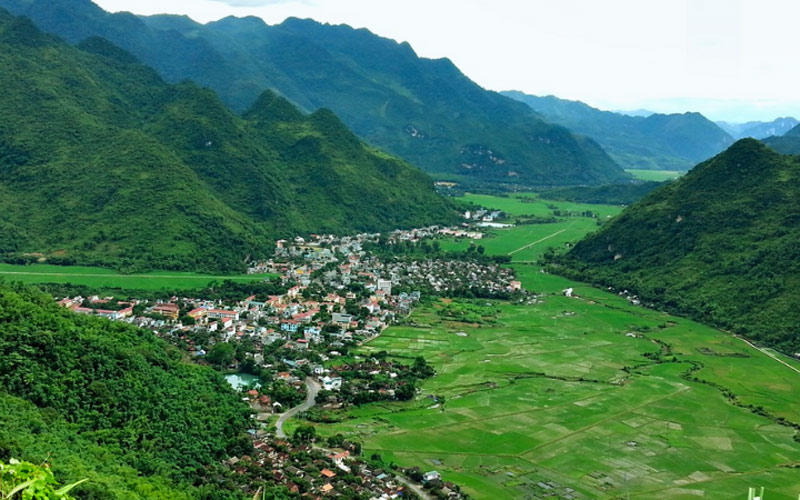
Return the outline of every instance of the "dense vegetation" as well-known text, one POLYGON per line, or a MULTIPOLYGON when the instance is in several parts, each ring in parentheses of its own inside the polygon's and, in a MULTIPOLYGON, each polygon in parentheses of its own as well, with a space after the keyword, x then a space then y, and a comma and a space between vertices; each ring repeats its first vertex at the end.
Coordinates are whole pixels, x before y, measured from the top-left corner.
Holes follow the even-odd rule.
POLYGON ((483 89, 463 75, 448 59, 430 60, 419 58, 407 43, 399 44, 362 30, 320 24, 310 20, 290 19, 277 26, 269 26, 256 18, 227 18, 204 26, 181 16, 136 17, 130 14, 108 14, 87 0, 0 0, 0 6, 30 17, 41 27, 76 44, 91 36, 102 36, 131 52, 171 82, 189 79, 216 90, 227 105, 238 111, 247 110, 265 89, 274 89, 308 112, 328 107, 362 138, 427 170, 470 183, 487 181, 536 185, 602 184, 628 177, 594 141, 548 123, 524 105, 483 89))
POLYGON ((566 201, 578 203, 624 205, 632 204, 663 184, 655 181, 644 182, 606 185, 593 187, 588 186, 560 188, 539 193, 539 198, 558 201, 566 201))
POLYGON ((502 93, 525 103, 547 119, 593 138, 600 143, 619 164, 628 169, 687 170, 698 162, 705 160, 723 150, 733 142, 732 137, 717 125, 698 113, 670 114, 654 114, 646 117, 625 115, 593 108, 581 102, 564 100, 552 96, 542 97, 528 95, 515 91, 502 93))
POLYGON ((800 322, 800 190, 800 160, 796 157, 779 155, 756 140, 746 139, 736 143, 727 151, 696 167, 684 177, 653 192, 594 234, 577 244, 560 262, 560 272, 581 279, 630 291, 643 301, 731 330, 790 353, 800 352, 800 336, 796 327, 800 322))
MULTIPOLYGON (((200 490, 193 488, 213 478, 214 465, 230 454, 245 451, 250 443, 245 433, 249 411, 219 374, 208 368, 183 362, 181 353, 146 331, 92 317, 77 315, 56 305, 48 295, 20 285, 0 285, 0 419, 0 459, 19 458, 38 463, 51 457, 59 481, 91 480, 75 489, 76 497, 105 499, 200 498, 200 490)), ((220 491, 214 498, 237 498, 220 491)))
POLYGON ((248 258, 268 253, 272 238, 303 232, 332 232, 378 230, 456 220, 451 203, 435 194, 431 180, 419 170, 364 145, 327 109, 305 117, 286 101, 266 91, 243 118, 235 116, 212 92, 188 83, 168 86, 157 74, 105 40, 93 38, 75 48, 39 31, 28 21, 0 11, 0 91, 0 174, 0 254, 10 257, 24 253, 44 254, 53 263, 106 265, 125 270, 144 269, 242 270, 248 258))

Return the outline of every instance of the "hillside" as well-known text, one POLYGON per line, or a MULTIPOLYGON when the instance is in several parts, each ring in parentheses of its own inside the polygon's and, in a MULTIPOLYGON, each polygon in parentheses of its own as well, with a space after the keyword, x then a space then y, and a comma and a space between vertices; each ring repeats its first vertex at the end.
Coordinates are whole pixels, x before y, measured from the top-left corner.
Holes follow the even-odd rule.
POLYGON ((87 0, 0 0, 0 6, 30 17, 43 29, 63 36, 75 44, 92 35, 106 37, 156 69, 166 80, 176 82, 187 78, 216 90, 227 105, 238 111, 246 111, 265 89, 275 90, 307 112, 329 107, 361 138, 437 175, 469 183, 485 182, 548 185, 601 184, 628 178, 625 174, 594 141, 547 122, 524 105, 478 86, 464 75, 447 59, 431 60, 418 57, 408 43, 400 43, 345 26, 324 25, 310 20, 289 19, 273 27, 256 18, 227 18, 204 26, 181 16, 136 17, 129 14, 108 14, 87 0))
POLYGON ((769 122, 754 121, 743 123, 739 123, 717 122, 718 125, 736 139, 749 138, 762 139, 775 136, 782 136, 799 124, 798 120, 792 117, 781 117, 769 122))
POLYGON ((796 155, 800 154, 800 124, 787 132, 782 136, 775 136, 764 139, 763 142, 779 153, 796 155))
POLYGON ((92 264, 132 269, 242 270, 247 259, 268 253, 272 239, 299 233, 381 230, 451 221, 458 217, 450 202, 435 194, 431 180, 418 169, 363 144, 329 111, 322 109, 307 117, 281 98, 266 91, 243 117, 233 114, 214 93, 189 83, 170 85, 130 55, 100 38, 89 39, 76 48, 38 31, 29 21, 0 12, 0 89, 4 97, 0 102, 0 253, 6 259, 31 253, 48 257, 53 262, 92 264))
POLYGON ((561 271, 574 277, 638 294, 642 301, 713 324, 791 353, 800 352, 800 336, 797 329, 800 319, 800 162, 797 157, 779 155, 755 140, 747 139, 738 142, 725 152, 697 166, 684 177, 651 193, 594 234, 580 242, 563 258, 561 271))
POLYGON ((503 94, 526 104, 549 120, 591 137, 601 144, 618 163, 628 169, 687 170, 700 161, 707 159, 723 150, 733 142, 732 138, 717 125, 698 113, 670 114, 651 114, 647 116, 631 116, 597 109, 578 101, 570 101, 551 96, 543 97, 529 95, 516 91, 510 91, 503 94))
POLYGON ((182 355, 148 331, 83 315, 58 307, 50 297, 32 289, 0 284, 0 422, 0 459, 16 458, 38 463, 52 459, 57 479, 68 482, 86 478, 90 480, 73 492, 78 499, 132 500, 181 499, 239 499, 237 492, 212 478, 215 464, 250 445, 245 433, 250 411, 216 371, 181 361, 182 355))

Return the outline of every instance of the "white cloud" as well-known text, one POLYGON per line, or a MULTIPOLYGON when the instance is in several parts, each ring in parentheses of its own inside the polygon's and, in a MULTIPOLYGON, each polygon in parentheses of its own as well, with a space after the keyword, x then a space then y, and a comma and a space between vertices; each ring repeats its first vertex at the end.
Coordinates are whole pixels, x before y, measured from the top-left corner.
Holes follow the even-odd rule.
POLYGON ((281 4, 298 3, 308 4, 313 3, 309 0, 210 0, 212 1, 226 4, 235 7, 261 7, 281 4))

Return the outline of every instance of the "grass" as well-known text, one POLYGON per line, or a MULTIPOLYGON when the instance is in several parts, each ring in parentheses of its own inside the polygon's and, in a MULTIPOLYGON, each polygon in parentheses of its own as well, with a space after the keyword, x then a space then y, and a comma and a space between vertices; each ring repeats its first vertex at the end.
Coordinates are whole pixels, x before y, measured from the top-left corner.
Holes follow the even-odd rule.
POLYGON ((254 281, 263 279, 272 275, 237 275, 219 276, 196 273, 164 271, 151 272, 142 274, 121 274, 117 271, 103 268, 79 266, 58 266, 42 264, 26 265, 17 265, 0 263, 0 278, 4 278, 9 281, 17 281, 25 283, 67 283, 87 286, 100 289, 105 288, 120 288, 134 290, 159 290, 164 289, 173 290, 202 288, 215 281, 231 280, 236 281, 254 281))
MULTIPOLYGON (((463 199, 480 205, 505 211, 513 219, 526 216, 545 217, 553 217, 552 212, 556 210, 580 213, 590 211, 597 214, 597 218, 580 216, 574 217, 557 217, 560 222, 545 224, 521 225, 506 229, 497 229, 485 230, 489 237, 477 242, 486 248, 487 254, 511 255, 514 262, 534 262, 550 247, 564 249, 567 244, 576 242, 590 232, 598 229, 598 222, 606 221, 620 212, 622 208, 618 206, 587 204, 542 200, 532 193, 524 193, 506 197, 467 194, 463 199)), ((465 250, 470 246, 470 240, 444 239, 440 241, 442 249, 450 251, 465 250)))
MULTIPOLYGON (((515 263, 515 268, 525 287, 540 294, 540 303, 530 305, 501 304, 497 322, 476 327, 446 321, 436 312, 443 304, 435 303, 416 310, 412 319, 416 326, 394 326, 361 348, 364 353, 383 350, 400 355, 422 355, 436 367, 437 375, 423 384, 421 394, 412 402, 364 406, 349 411, 345 422, 317 427, 322 434, 341 432, 363 442, 365 454, 379 453, 386 461, 440 471, 445 479, 455 481, 476 499, 563 498, 572 488, 577 498, 636 499, 745 498, 748 486, 765 486, 769 500, 795 500, 800 490, 800 448, 793 429, 775 422, 778 417, 800 423, 800 374, 728 334, 685 319, 634 306, 621 297, 556 276, 542 273, 537 265, 515 263), (646 357, 663 351, 662 341, 672 350, 658 362, 646 357), (578 298, 566 298, 561 290, 573 286, 578 298), (722 387, 737 395, 736 404, 723 395, 722 387), (760 406, 770 417, 752 412, 748 405, 760 406), (433 396, 446 398, 444 406, 435 404, 433 396)), ((530 234, 508 230, 485 242, 488 252, 502 252, 540 234, 529 225, 530 234)), ((500 197, 494 207, 517 210, 516 202, 500 197)), ((542 232, 551 231, 549 224, 540 226, 542 232)), ((796 368, 795 360, 782 359, 796 368)))
POLYGON ((637 179, 648 181, 652 181, 661 182, 669 180, 673 180, 678 178, 685 174, 686 172, 666 170, 655 170, 633 169, 626 169, 626 172, 630 173, 637 179))

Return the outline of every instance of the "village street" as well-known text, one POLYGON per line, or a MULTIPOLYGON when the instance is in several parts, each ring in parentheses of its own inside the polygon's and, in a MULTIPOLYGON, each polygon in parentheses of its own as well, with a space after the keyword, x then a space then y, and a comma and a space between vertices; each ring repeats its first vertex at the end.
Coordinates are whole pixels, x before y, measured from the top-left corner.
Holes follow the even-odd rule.
POLYGON ((303 412, 313 407, 316 403, 316 397, 321 388, 318 382, 310 377, 305 379, 307 394, 305 401, 301 404, 288 410, 280 416, 276 424, 277 431, 276 432, 278 438, 283 439, 287 437, 283 429, 283 425, 285 421, 291 418, 295 415, 303 412))

